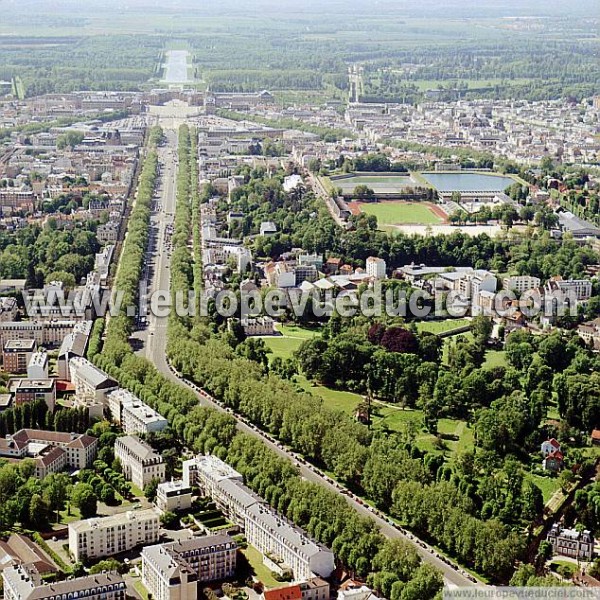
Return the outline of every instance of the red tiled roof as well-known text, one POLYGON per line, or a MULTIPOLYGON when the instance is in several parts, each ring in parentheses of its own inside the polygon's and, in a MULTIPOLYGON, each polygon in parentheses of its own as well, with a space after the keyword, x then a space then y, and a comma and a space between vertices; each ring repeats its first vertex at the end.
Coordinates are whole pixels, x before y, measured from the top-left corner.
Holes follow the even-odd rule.
POLYGON ((293 586, 282 587, 264 591, 265 600, 302 600, 302 593, 301 589, 299 585, 291 585, 293 586))

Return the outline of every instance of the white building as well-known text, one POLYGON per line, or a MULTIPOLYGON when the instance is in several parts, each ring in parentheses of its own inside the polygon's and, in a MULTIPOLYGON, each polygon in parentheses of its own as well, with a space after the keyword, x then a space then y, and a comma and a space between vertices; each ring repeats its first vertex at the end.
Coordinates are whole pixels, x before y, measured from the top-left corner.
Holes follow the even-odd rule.
POLYGON ((192 504, 192 487, 186 486, 182 480, 179 480, 160 483, 157 488, 156 501, 156 505, 162 512, 175 512, 190 509, 192 504))
POLYGON ((305 580, 317 575, 327 578, 335 568, 333 554, 330 550, 307 537, 306 533, 296 527, 281 516, 257 495, 244 485, 242 475, 215 456, 199 456, 183 462, 183 479, 185 484, 198 486, 203 494, 211 497, 215 502, 232 521, 244 528, 247 541, 262 553, 271 556, 278 567, 291 569, 295 580, 305 580))
POLYGON ((154 432, 164 430, 168 425, 168 421, 156 411, 141 401, 122 404, 122 414, 121 423, 124 432, 128 434, 134 434, 154 432))
POLYGON ((106 517, 76 521, 69 524, 69 550, 76 562, 96 559, 106 556, 112 556, 129 550, 137 546, 153 544, 158 540, 160 524, 159 513, 154 508, 145 510, 131 511, 106 517))
POLYGON ((124 476, 142 490, 154 479, 164 482, 166 475, 166 465, 161 455, 157 453, 146 443, 140 440, 136 437, 127 435, 118 438, 115 442, 115 457, 119 459, 124 476))
POLYGON ((386 264, 384 260, 380 258, 376 257, 368 257, 366 260, 366 271, 369 277, 377 279, 384 279, 386 276, 386 264))
POLYGON ((46 352, 36 352, 31 355, 27 368, 27 377, 32 380, 43 379, 48 379, 48 356, 46 352))
POLYGON ((107 403, 106 397, 108 393, 118 387, 118 383, 103 371, 98 368, 85 358, 76 356, 70 359, 69 368, 71 380, 75 387, 75 406, 86 406, 89 410, 91 416, 102 417, 104 408, 107 403))
POLYGON ((157 600, 195 600, 199 583, 223 580, 235 575, 237 543, 228 535, 211 535, 213 536, 198 537, 173 543, 147 547, 142 550, 142 581, 149 593, 157 600))
POLYGON ((126 585, 121 575, 112 572, 86 576, 57 582, 43 583, 40 573, 33 566, 12 566, 5 569, 2 573, 4 596, 5 600, 56 600, 82 598, 89 600, 126 600, 126 585))
POLYGON ((503 289, 514 291, 520 294, 526 291, 539 287, 541 283, 540 278, 523 274, 522 276, 514 276, 503 278, 503 289))
POLYGON ((117 388, 109 393, 106 397, 108 409, 110 413, 112 420, 121 425, 124 432, 128 434, 133 434, 148 433, 154 431, 161 431, 168 426, 168 421, 157 412, 143 402, 136 396, 129 391, 122 388, 117 388))
POLYGON ((558 276, 556 277, 552 277, 546 284, 544 289, 547 294, 551 294, 558 291, 566 296, 573 295, 578 302, 586 302, 592 295, 592 283, 590 279, 578 280, 565 280, 558 276))

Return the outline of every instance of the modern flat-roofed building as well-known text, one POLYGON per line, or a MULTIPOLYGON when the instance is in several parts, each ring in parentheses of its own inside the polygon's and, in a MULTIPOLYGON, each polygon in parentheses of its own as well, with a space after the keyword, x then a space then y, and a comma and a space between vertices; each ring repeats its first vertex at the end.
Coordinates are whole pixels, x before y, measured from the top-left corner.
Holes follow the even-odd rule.
POLYGON ((541 282, 540 278, 528 275, 523 275, 519 276, 511 276, 503 279, 503 289, 517 292, 521 294, 529 290, 537 288, 540 286, 541 282))
POLYGON ((15 378, 9 380, 8 387, 14 397, 14 405, 21 405, 25 404, 41 399, 45 401, 50 411, 54 411, 56 400, 56 381, 53 379, 19 379, 15 378))
POLYGON ((115 555, 129 550, 137 546, 153 544, 158 540, 160 524, 158 511, 153 508, 112 515, 107 517, 87 519, 73 522, 69 524, 69 550, 77 562, 115 555))
POLYGON ((121 575, 112 572, 93 575, 51 583, 43 583, 41 576, 34 567, 26 566, 13 566, 4 570, 2 574, 5 600, 57 600, 81 598, 88 600, 126 600, 126 585, 121 575))
POLYGON ((160 482, 164 482, 166 474, 166 465, 161 455, 157 453, 146 443, 134 436, 127 435, 118 438, 115 442, 115 457, 120 460, 122 469, 124 476, 141 490, 155 478, 160 482))
POLYGON ((235 575, 237 543, 228 535, 210 535, 172 543, 147 547, 142 552, 142 580, 149 593, 158 600, 194 600, 197 596, 197 587, 199 583, 223 580, 235 575))
POLYGON ((168 425, 168 421, 156 411, 141 401, 140 400, 129 403, 122 404, 121 415, 121 423, 124 432, 128 434, 144 433, 145 434, 155 431, 163 431, 168 425))
POLYGON ((78 406, 86 406, 89 410, 91 416, 95 416, 102 417, 104 408, 107 404, 106 396, 111 391, 118 387, 118 383, 103 371, 99 369, 89 361, 82 357, 72 357, 69 364, 71 380, 75 387, 75 404, 78 406))
POLYGON ((566 280, 559 276, 551 278, 546 284, 544 288, 545 292, 550 295, 554 292, 559 291, 565 295, 572 294, 578 302, 588 301, 592 294, 593 288, 591 280, 587 279, 573 280, 574 279, 566 280))
POLYGON ((26 373, 30 358, 35 353, 37 346, 35 340, 31 339, 25 340, 16 339, 5 341, 3 349, 3 370, 9 373, 20 374, 26 373))
POLYGON ((386 275, 386 265, 385 260, 375 257, 370 256, 366 260, 366 271, 369 276, 376 279, 385 279, 386 275))
POLYGON ((181 480, 160 483, 157 488, 156 500, 156 504, 159 509, 164 512, 175 512, 190 509, 192 504, 192 488, 184 484, 181 480))

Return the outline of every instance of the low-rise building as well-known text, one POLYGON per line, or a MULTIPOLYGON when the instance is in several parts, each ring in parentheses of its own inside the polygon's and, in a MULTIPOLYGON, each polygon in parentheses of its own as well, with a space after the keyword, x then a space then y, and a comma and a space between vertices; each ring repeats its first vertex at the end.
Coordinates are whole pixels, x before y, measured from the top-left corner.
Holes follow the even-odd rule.
POLYGON ((107 517, 87 519, 73 522, 69 524, 69 550, 77 563, 118 554, 132 549, 137 546, 154 544, 158 540, 160 525, 159 513, 154 509, 146 509, 112 515, 107 517))
POLYGON ((566 280, 559 276, 551 278, 544 287, 546 294, 551 295, 557 292, 561 292, 565 296, 571 295, 579 302, 586 302, 592 295, 593 288, 591 280, 587 279, 573 280, 574 279, 566 280))
POLYGON ((39 399, 44 400, 48 407, 49 411, 53 412, 55 407, 56 399, 56 381, 53 379, 16 379, 9 379, 8 387, 14 398, 14 405, 21 405, 29 403, 39 399))
POLYGON ((197 596, 197 587, 199 583, 224 580, 234 575, 236 566, 237 544, 232 538, 226 535, 213 535, 194 538, 173 543, 146 547, 142 552, 142 580, 149 593, 158 600, 194 600, 197 596))
POLYGON ((160 482, 164 482, 166 474, 166 466, 162 456, 154 451, 148 444, 133 436, 126 435, 118 438, 115 442, 115 457, 119 459, 124 476, 142 490, 155 478, 160 482))
POLYGON ((51 473, 59 472, 68 468, 74 470, 84 469, 91 466, 96 456, 98 443, 96 438, 83 434, 47 431, 30 429, 24 429, 0 439, 0 457, 15 459, 31 458, 35 461, 36 469, 35 473, 37 477, 42 478, 51 473))
POLYGON ((88 600, 126 600, 126 585, 121 575, 112 572, 93 575, 51 583, 43 583, 41 575, 34 567, 20 566, 13 566, 3 571, 2 575, 5 600, 63 600, 81 598, 88 600))
POLYGON ((178 480, 160 483, 157 488, 156 501, 156 505, 162 512, 176 512, 190 509, 192 504, 192 488, 185 485, 183 481, 178 480))
POLYGON ((551 543, 554 553, 559 555, 566 556, 579 560, 591 561, 594 549, 594 539, 592 534, 587 529, 580 532, 575 529, 562 528, 560 524, 554 523, 547 536, 547 541, 551 543))

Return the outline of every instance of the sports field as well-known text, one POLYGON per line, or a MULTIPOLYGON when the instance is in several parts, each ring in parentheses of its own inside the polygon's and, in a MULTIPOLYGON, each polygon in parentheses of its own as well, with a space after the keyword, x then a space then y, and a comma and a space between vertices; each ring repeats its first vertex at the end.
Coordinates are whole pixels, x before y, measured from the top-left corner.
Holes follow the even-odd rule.
POLYGON ((362 203, 351 203, 357 205, 359 211, 367 214, 376 216, 379 226, 384 226, 408 224, 417 224, 430 225, 439 224, 444 221, 441 209, 430 203, 423 202, 415 203, 399 201, 382 201, 384 202, 362 203))
POLYGON ((337 179, 331 178, 331 185, 342 190, 342 194, 351 194, 357 186, 365 185, 371 189, 377 194, 397 194, 402 192, 406 188, 420 185, 408 175, 402 176, 391 175, 389 176, 363 175, 352 176, 352 177, 337 179))

